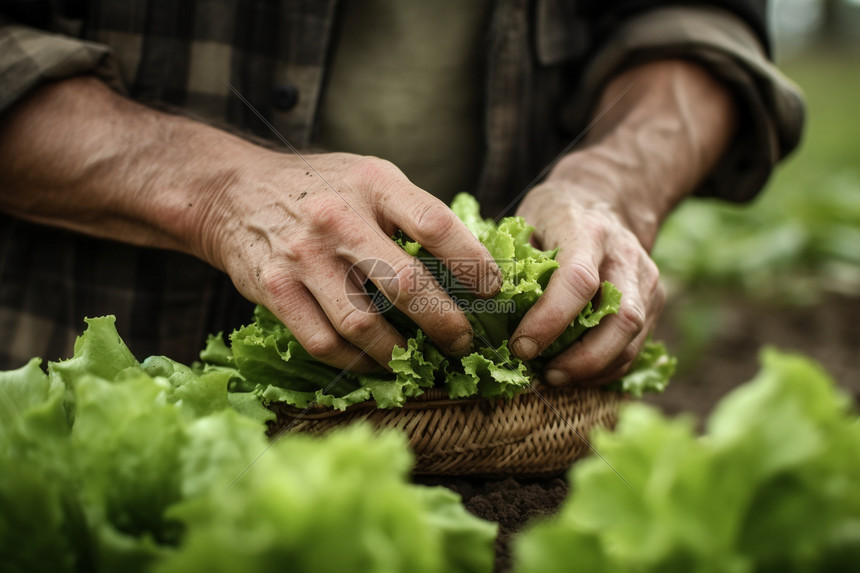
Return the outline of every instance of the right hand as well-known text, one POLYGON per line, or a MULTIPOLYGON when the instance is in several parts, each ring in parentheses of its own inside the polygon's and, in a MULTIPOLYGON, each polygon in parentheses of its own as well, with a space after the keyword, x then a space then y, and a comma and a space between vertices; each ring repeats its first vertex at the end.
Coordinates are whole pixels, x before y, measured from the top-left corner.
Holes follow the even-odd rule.
POLYGON ((410 183, 396 167, 379 159, 346 154, 323 154, 303 157, 269 151, 204 124, 149 109, 116 94, 94 78, 78 77, 43 85, 0 119, 0 177, 5 185, 0 197, 0 211, 28 220, 134 244, 188 252, 228 273, 243 296, 274 311, 312 355, 336 367, 365 370, 388 365, 394 344, 404 345, 403 337, 361 298, 362 284, 352 266, 371 277, 382 292, 417 323, 442 350, 455 355, 467 351, 473 334, 469 322, 424 267, 388 238, 399 228, 442 261, 457 259, 453 271, 462 284, 480 296, 493 296, 500 286, 500 272, 484 247, 442 202, 410 183), (372 269, 374 260, 393 272, 379 276, 372 269))
POLYGON ((487 250, 444 203, 412 184, 392 163, 375 158, 342 153, 310 155, 305 158, 261 151, 261 158, 239 171, 238 180, 211 190, 211 201, 197 224, 195 253, 228 273, 243 296, 268 308, 284 322, 311 355, 335 367, 365 372, 389 364, 394 345, 404 346, 406 342, 362 294, 361 278, 366 274, 387 298, 406 314, 444 351, 455 356, 469 351, 473 334, 469 322, 426 268, 390 239, 399 228, 442 261, 456 259, 455 273, 459 281, 477 296, 492 297, 501 285, 501 273, 487 250), (391 270, 380 276, 379 268, 391 270))

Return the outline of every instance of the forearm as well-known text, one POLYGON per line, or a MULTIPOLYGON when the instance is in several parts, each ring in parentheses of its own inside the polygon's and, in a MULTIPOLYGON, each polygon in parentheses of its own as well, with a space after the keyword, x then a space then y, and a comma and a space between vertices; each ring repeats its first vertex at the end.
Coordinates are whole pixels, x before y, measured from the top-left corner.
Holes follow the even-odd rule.
POLYGON ((652 330, 665 301, 656 266, 648 254, 663 219, 682 198, 692 192, 715 165, 732 136, 736 117, 731 93, 696 65, 680 61, 660 61, 627 70, 609 84, 599 101, 584 146, 562 158, 543 182, 530 191, 517 210, 534 228, 543 249, 558 248, 558 266, 544 294, 524 318, 511 338, 514 354, 528 360, 547 348, 597 293, 602 280, 612 282, 623 294, 620 310, 549 363, 544 377, 553 385, 573 381, 592 385, 613 380, 625 373, 652 330))
POLYGON ((621 215, 647 249, 653 244, 660 223, 678 202, 694 191, 703 178, 712 170, 731 139, 736 127, 735 103, 731 91, 696 64, 679 60, 666 60, 635 67, 620 74, 605 89, 594 110, 593 126, 587 135, 584 146, 561 160, 549 175, 548 181, 575 182, 570 192, 580 195, 587 194, 589 189, 601 189, 601 195, 592 199, 606 202, 621 215), (588 160, 583 162, 581 154, 587 154, 588 160))
POLYGON ((458 279, 480 297, 494 296, 501 282, 500 273, 486 249, 443 203, 412 184, 396 167, 381 159, 341 153, 315 154, 312 168, 298 155, 275 153, 198 122, 156 112, 119 97, 95 80, 80 78, 45 86, 12 111, 0 126, 0 175, 5 183, 0 209, 22 218, 122 241, 189 252, 229 274, 238 290, 250 300, 265 306, 281 318, 309 353, 339 368, 370 370, 375 364, 388 365, 395 345, 406 346, 403 337, 378 313, 364 292, 361 276, 375 269, 391 269, 392 275, 375 274, 376 286, 449 354, 463 354, 471 347, 472 332, 468 320, 424 267, 389 238, 399 228, 443 260, 455 258, 472 262, 459 270, 458 279), (421 307, 411 304, 416 298, 431 301, 421 307))
POLYGON ((21 218, 115 240, 190 252, 217 265, 204 237, 208 212, 224 193, 224 189, 241 177, 242 162, 262 150, 238 138, 198 122, 157 112, 117 95, 94 78, 80 77, 44 86, 18 105, 0 123, 0 175, 5 185, 0 200, 1 210, 21 218))

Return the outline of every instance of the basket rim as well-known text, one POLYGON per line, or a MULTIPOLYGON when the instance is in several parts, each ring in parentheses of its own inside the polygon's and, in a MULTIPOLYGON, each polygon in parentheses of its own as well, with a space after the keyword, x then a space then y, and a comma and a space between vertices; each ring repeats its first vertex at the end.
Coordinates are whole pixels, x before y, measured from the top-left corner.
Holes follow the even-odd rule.
MULTIPOLYGON (((461 398, 450 398, 445 388, 433 387, 425 390, 421 395, 407 399, 403 406, 392 408, 378 408, 376 401, 371 399, 351 405, 343 410, 336 409, 315 403, 304 408, 289 405, 285 402, 272 402, 270 406, 277 406, 277 413, 289 417, 299 417, 311 419, 323 419, 366 410, 373 410, 398 411, 439 408, 454 405, 463 405, 467 403, 496 402, 509 402, 504 397, 494 398, 479 396, 472 396, 461 398)), ((562 390, 566 388, 570 390, 599 390, 608 391, 603 387, 577 386, 551 386, 537 378, 533 378, 528 388, 512 397, 511 400, 528 393, 539 392, 543 390, 562 390)))

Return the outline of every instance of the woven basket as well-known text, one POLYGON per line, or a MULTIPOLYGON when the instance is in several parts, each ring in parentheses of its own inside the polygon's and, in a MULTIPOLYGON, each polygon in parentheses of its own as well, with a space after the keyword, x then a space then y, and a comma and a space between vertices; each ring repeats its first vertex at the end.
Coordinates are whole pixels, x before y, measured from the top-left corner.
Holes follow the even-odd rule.
POLYGON ((484 398, 450 399, 444 390, 434 388, 409 401, 400 409, 377 409, 372 401, 357 404, 341 412, 319 407, 305 411, 282 404, 272 404, 278 419, 270 425, 270 436, 285 430, 318 435, 359 420, 365 420, 379 428, 396 428, 405 432, 416 458, 413 474, 420 475, 543 476, 557 474, 570 466, 571 462, 589 452, 588 435, 594 426, 614 427, 620 403, 625 399, 621 393, 594 388, 557 388, 535 383, 530 391, 519 394, 510 401, 484 398))

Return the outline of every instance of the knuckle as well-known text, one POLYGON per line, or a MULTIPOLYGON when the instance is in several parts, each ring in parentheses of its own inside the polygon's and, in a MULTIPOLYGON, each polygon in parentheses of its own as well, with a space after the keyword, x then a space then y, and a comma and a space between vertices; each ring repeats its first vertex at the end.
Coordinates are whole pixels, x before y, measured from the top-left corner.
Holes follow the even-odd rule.
POLYGON ((583 232, 588 236, 592 237, 600 242, 604 242, 614 226, 614 218, 610 215, 608 206, 600 205, 598 208, 591 210, 588 217, 579 222, 583 232))
POLYGON ((660 272, 657 265, 650 257, 646 257, 643 263, 643 269, 646 280, 646 285, 652 290, 657 289, 660 284, 660 272))
POLYGON ((351 226, 349 214, 349 207, 341 201, 334 201, 328 199, 318 201, 314 207, 314 215, 312 220, 312 224, 315 231, 324 233, 341 232, 347 232, 351 226))
POLYGON ((259 285, 268 296, 275 301, 278 307, 287 308, 292 304, 300 299, 302 288, 300 284, 290 279, 288 274, 282 269, 270 266, 266 266, 257 270, 255 276, 259 285))
POLYGON ((319 246, 319 240, 311 237, 304 233, 298 233, 286 246, 283 250, 283 257, 291 263, 296 263, 300 261, 311 259, 316 259, 319 246))
POLYGON ((339 326, 339 330, 343 336, 350 340, 361 340, 366 338, 375 330, 376 322, 376 316, 353 307, 341 321, 339 326))
POLYGON ((589 301, 597 292, 600 286, 600 279, 596 269, 579 262, 574 262, 558 268, 556 273, 560 272, 563 283, 566 287, 573 295, 589 301))
POLYGON ((626 372, 638 354, 638 349, 633 345, 629 345, 624 348, 618 356, 617 361, 623 364, 624 366, 620 367, 626 372))
POLYGON ((302 343, 305 350, 315 358, 322 360, 330 359, 336 356, 342 348, 342 342, 339 336, 333 332, 327 331, 319 331, 302 343))
POLYGON ((451 232, 455 224, 455 217, 452 211, 442 203, 436 200, 429 200, 418 205, 415 210, 413 217, 417 229, 420 234, 421 239, 432 246, 444 240, 451 232))
POLYGON ((643 263, 647 273, 655 279, 659 279, 660 273, 659 268, 656 262, 649 256, 643 256, 644 263, 643 263))
POLYGON ((398 169, 390 162, 386 160, 371 156, 363 156, 353 164, 351 176, 353 183, 363 190, 372 189, 378 189, 382 190, 388 187, 387 183, 394 176, 400 173, 398 169))
POLYGON ((642 331, 646 322, 646 318, 644 310, 639 304, 630 304, 626 306, 622 304, 618 312, 618 322, 619 326, 624 333, 633 336, 642 331))

